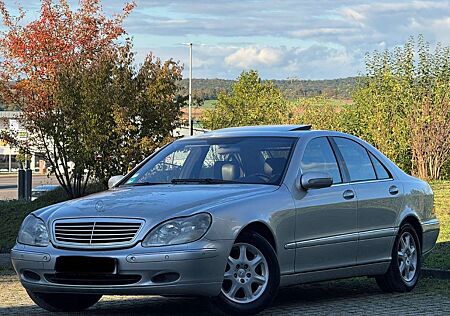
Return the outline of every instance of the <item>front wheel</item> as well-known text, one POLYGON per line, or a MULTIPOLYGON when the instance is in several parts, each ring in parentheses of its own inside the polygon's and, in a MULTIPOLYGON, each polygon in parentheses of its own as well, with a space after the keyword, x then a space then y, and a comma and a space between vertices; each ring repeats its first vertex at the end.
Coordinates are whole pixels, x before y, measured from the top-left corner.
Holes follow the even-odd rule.
POLYGON ((102 295, 88 294, 75 294, 53 293, 38 293, 28 290, 27 291, 29 296, 37 305, 46 310, 52 312, 79 312, 84 310, 92 306, 96 303, 101 299, 102 295))
POLYGON ((389 268, 385 275, 375 277, 376 278, 377 283, 384 292, 410 292, 416 285, 420 276, 421 266, 421 249, 419 239, 413 226, 409 224, 406 224, 401 227, 394 243, 392 254, 392 260, 389 268))
POLYGON ((244 315, 256 314, 268 306, 274 298, 278 289, 280 278, 279 266, 275 251, 267 240, 257 233, 250 233, 245 233, 239 236, 232 248, 227 261, 221 292, 218 297, 212 300, 214 306, 226 314, 239 315, 246 314, 244 315))

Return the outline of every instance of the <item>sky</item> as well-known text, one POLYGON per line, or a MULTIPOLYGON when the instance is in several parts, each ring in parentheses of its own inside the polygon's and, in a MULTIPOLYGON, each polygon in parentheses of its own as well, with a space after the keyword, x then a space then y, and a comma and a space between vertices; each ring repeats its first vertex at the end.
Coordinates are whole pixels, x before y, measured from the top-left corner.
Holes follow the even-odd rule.
MULTIPOLYGON (((406 42, 410 36, 424 35, 425 39, 433 46, 438 42, 450 46, 450 1, 416 1, 382 0, 364 1, 342 0, 273 0, 269 1, 257 0, 189 0, 136 0, 137 7, 125 22, 125 29, 133 39, 139 63, 150 51, 162 59, 174 58, 185 65, 184 77, 188 76, 189 62, 189 49, 181 43, 193 42, 193 77, 235 79, 243 70, 257 69, 263 79, 284 79, 288 78, 313 79, 331 79, 358 75, 364 72, 364 57, 366 53, 378 50, 391 49, 406 42)), ((125 0, 102 0, 106 13, 120 12, 125 0)), ((29 19, 38 15, 40 0, 18 0, 30 12, 29 19)), ((6 0, 7 6, 13 8, 17 0, 6 0)), ((76 5, 77 1, 70 1, 76 5)))

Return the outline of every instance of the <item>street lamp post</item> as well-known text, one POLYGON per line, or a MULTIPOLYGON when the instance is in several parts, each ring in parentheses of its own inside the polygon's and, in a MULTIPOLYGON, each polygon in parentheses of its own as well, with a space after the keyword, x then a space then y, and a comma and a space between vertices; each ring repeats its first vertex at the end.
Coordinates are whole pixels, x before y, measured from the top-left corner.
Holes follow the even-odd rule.
POLYGON ((189 98, 188 111, 189 129, 189 133, 192 137, 193 133, 192 118, 192 43, 189 43, 190 59, 189 79, 189 98))
POLYGON ((188 42, 190 43, 178 43, 181 45, 185 45, 189 46, 189 63, 190 61, 189 70, 189 89, 188 110, 188 121, 189 135, 192 136, 193 134, 192 113, 192 70, 193 66, 192 55, 192 49, 193 45, 192 42, 188 42))

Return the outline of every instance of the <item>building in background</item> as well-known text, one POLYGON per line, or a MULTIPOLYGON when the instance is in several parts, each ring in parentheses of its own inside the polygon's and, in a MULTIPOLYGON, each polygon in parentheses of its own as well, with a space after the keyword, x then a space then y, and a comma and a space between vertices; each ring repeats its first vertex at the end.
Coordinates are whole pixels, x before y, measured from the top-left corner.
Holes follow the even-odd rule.
MULTIPOLYGON (((21 111, 0 111, 0 131, 13 132, 21 140, 26 140, 29 135, 29 133, 21 123, 20 119, 21 115, 21 111)), ((20 162, 18 158, 19 153, 17 148, 15 148, 6 142, 0 139, 0 173, 17 171, 20 167, 20 162)), ((44 153, 39 153, 33 152, 31 159, 30 168, 36 172, 42 173, 46 173, 46 168, 50 167, 46 161, 44 153)), ((177 137, 183 137, 190 136, 189 127, 185 124, 174 130, 173 135, 177 137)), ((193 135, 201 134, 208 131, 200 126, 197 121, 194 121, 193 128, 193 135)), ((188 120, 184 116, 185 113, 183 112, 183 119, 188 120)))
MULTIPOLYGON (((20 111, 0 111, 0 131, 14 132, 20 140, 25 140, 28 136, 28 131, 23 126, 20 121, 21 113, 20 111)), ((18 150, 5 141, 0 139, 0 172, 15 172, 20 166, 20 162, 18 159, 18 150)), ((31 159, 30 168, 37 172, 45 173, 45 160, 43 155, 39 153, 33 153, 31 159)))

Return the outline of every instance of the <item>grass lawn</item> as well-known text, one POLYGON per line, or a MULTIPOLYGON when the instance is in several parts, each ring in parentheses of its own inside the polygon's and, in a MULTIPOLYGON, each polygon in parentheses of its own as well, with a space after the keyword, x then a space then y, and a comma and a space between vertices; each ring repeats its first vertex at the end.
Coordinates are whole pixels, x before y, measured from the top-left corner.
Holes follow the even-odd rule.
POLYGON ((432 268, 446 269, 450 270, 450 181, 436 181, 431 184, 435 195, 435 207, 436 215, 440 222, 440 233, 438 243, 433 251, 425 261, 424 266, 432 268))

